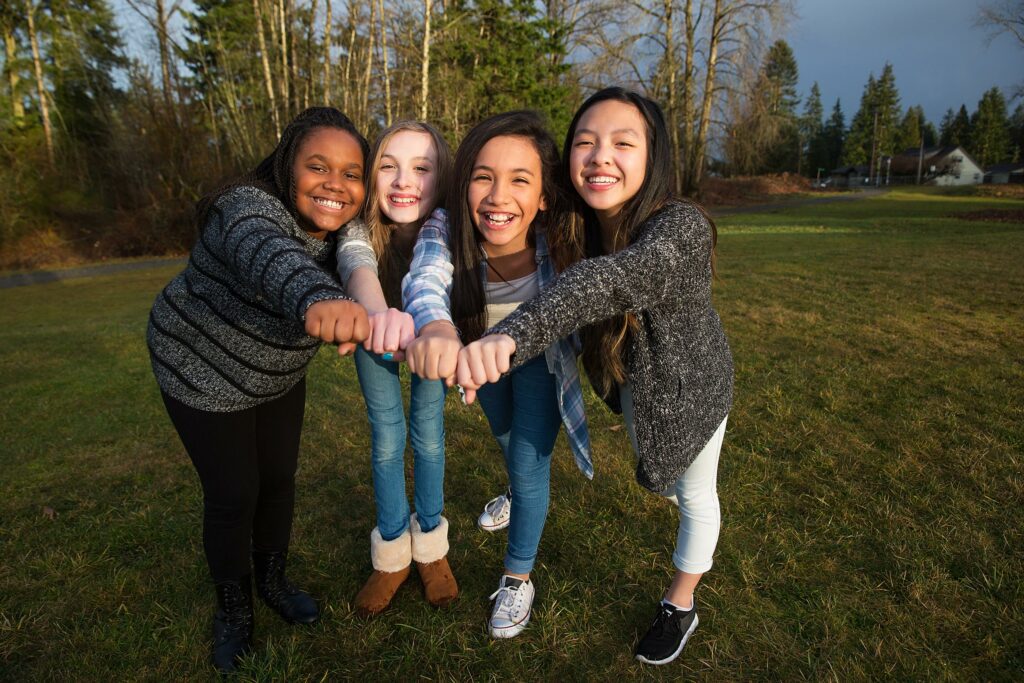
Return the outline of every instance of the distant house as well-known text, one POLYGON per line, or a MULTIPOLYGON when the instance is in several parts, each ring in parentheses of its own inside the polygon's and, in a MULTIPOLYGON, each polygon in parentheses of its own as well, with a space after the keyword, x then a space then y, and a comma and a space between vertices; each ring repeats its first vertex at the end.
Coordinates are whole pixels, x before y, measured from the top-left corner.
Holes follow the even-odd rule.
POLYGON ((869 170, 869 166, 865 164, 841 167, 830 171, 830 175, 833 187, 856 187, 864 185, 868 180, 869 170))
POLYGON ((991 165, 985 169, 984 179, 984 183, 1001 184, 1011 183, 1020 184, 1024 183, 1024 162, 1017 162, 991 165))
MULTIPOLYGON (((945 186, 979 184, 983 182, 984 172, 979 164, 960 146, 912 148, 892 157, 889 172, 895 178, 917 178, 919 166, 921 170, 921 183, 926 184, 945 186)), ((886 170, 883 164, 883 183, 886 170)))

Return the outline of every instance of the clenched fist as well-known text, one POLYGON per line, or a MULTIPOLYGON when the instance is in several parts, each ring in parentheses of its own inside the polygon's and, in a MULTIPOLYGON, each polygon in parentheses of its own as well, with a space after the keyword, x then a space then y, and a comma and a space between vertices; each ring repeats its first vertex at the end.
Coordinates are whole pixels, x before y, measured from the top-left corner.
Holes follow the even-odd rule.
POLYGON ((352 301, 339 299, 331 299, 315 303, 306 310, 305 327, 307 334, 328 343, 336 343, 340 345, 339 352, 349 352, 355 349, 354 344, 363 342, 369 336, 370 328, 366 311, 362 306, 352 301))

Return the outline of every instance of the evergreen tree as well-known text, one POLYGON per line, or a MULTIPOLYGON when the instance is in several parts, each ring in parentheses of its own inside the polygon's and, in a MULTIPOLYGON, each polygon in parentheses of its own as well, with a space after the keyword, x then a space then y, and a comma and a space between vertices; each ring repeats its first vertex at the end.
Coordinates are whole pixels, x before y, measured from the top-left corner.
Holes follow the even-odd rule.
POLYGON ((934 135, 930 135, 933 142, 929 143, 929 128, 930 124, 926 121, 923 109, 919 104, 908 108, 900 124, 897 135, 896 153, 901 153, 911 149, 918 149, 922 142, 922 137, 926 147, 933 143, 934 135))
POLYGON ((1024 103, 1017 106, 1008 122, 1008 126, 1011 138, 1011 161, 1019 163, 1024 159, 1024 103))
POLYGON ((776 131, 775 140, 768 143, 762 172, 800 171, 803 155, 801 129, 801 122, 796 111, 800 100, 797 95, 798 67, 790 46, 783 40, 778 40, 767 51, 760 85, 766 95, 766 116, 772 120, 770 127, 776 131))
POLYGON ((944 117, 940 131, 940 146, 967 146, 970 140, 971 128, 970 120, 965 105, 962 104, 956 115, 950 116, 952 110, 948 110, 946 116, 944 117))
POLYGON ((1011 140, 1007 116, 1005 99, 998 87, 993 87, 984 93, 978 104, 978 108, 971 118, 971 131, 970 150, 982 167, 1008 160, 1011 155, 1011 140))
POLYGON ((828 172, 826 143, 824 134, 823 110, 818 83, 814 82, 805 104, 804 111, 800 121, 801 138, 804 142, 806 159, 805 170, 806 175, 816 175, 818 168, 824 168, 828 172))
POLYGON ((892 64, 886 63, 880 77, 876 80, 871 74, 863 94, 860 106, 851 123, 851 128, 845 143, 843 154, 845 164, 868 164, 875 162, 876 168, 869 169, 871 174, 876 173, 878 160, 885 156, 894 154, 896 150, 899 125, 901 112, 892 64))
POLYGON ((821 166, 829 170, 837 168, 840 164, 846 138, 846 130, 845 117, 842 111, 840 100, 837 98, 830 117, 823 127, 822 134, 822 150, 823 154, 821 166))

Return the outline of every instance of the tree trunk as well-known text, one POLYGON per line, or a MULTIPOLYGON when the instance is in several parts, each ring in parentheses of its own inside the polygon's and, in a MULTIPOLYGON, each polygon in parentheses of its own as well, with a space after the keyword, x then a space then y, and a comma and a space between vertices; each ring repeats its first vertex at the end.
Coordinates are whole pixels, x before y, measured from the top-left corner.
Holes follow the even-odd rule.
POLYGON ((717 90, 715 83, 718 55, 722 34, 727 20, 726 13, 722 7, 722 0, 715 0, 712 21, 711 31, 709 36, 704 88, 699 123, 695 142, 690 174, 688 182, 687 192, 692 194, 698 190, 702 177, 705 158, 708 132, 710 127, 711 114, 714 96, 717 90))
POLYGON ((260 7, 259 0, 252 0, 253 8, 256 20, 258 43, 261 55, 264 78, 264 83, 270 105, 273 123, 276 137, 280 137, 281 132, 280 119, 279 113, 274 91, 265 35, 263 24, 262 13, 260 7))
POLYGON ((376 3, 370 1, 370 15, 368 41, 366 53, 366 65, 362 87, 361 116, 361 127, 365 130, 369 120, 369 97, 372 69, 375 33, 373 27, 376 22, 376 3))
POLYGON ((42 65, 34 20, 34 8, 31 0, 25 0, 26 15, 33 60, 36 82, 48 159, 51 169, 55 167, 55 158, 53 136, 49 113, 49 107, 47 101, 47 94, 43 76, 42 65))
POLYGON ((16 126, 23 124, 25 115, 23 102, 18 92, 21 79, 14 65, 17 55, 17 47, 12 26, 4 25, 5 65, 12 106, 12 117, 16 126))
POLYGON ((326 13, 324 27, 324 55, 323 59, 324 73, 324 79, 323 102, 325 106, 330 106, 331 102, 331 55, 332 13, 331 0, 325 0, 325 7, 326 13))
POLYGON ((430 53, 431 23, 432 10, 431 5, 432 0, 424 0, 424 30, 422 47, 421 70, 421 83, 420 116, 420 120, 426 120, 428 113, 429 79, 430 53))
POLYGON ((676 82, 678 73, 676 61, 673 8, 675 0, 663 0, 664 20, 665 67, 668 71, 667 88, 667 115, 671 147, 672 167, 672 187, 675 192, 681 192, 682 188, 681 159, 679 135, 679 120, 677 104, 676 82))
POLYGON ((291 89, 289 80, 288 45, 288 32, 286 23, 285 8, 285 0, 278 0, 276 9, 278 25, 278 33, 280 40, 279 46, 281 61, 281 93, 284 110, 284 115, 286 119, 290 119, 291 115, 290 100, 291 89))
POLYGON ((162 84, 164 103, 173 118, 177 120, 172 89, 171 66, 171 57, 168 45, 168 21, 170 17, 166 14, 164 0, 155 0, 158 46, 159 50, 162 84))
POLYGON ((384 80, 386 117, 386 123, 389 127, 392 122, 392 108, 391 89, 387 40, 386 16, 385 14, 383 0, 379 0, 379 20, 381 36, 382 56, 382 61, 384 80))
POLYGON ((685 190, 689 188, 691 174, 689 170, 689 158, 693 153, 695 118, 695 66, 694 55, 696 51, 696 25, 693 14, 692 0, 686 0, 684 11, 685 35, 685 46, 686 54, 684 64, 682 102, 682 113, 680 125, 683 134, 680 164, 682 176, 680 180, 680 189, 685 190))
MULTIPOLYGON (((350 29, 349 40, 342 86, 343 98, 343 110, 347 115, 350 109, 351 77, 351 70, 356 32, 356 25, 349 15, 350 29)), ((350 3, 350 13, 352 6, 350 3)))

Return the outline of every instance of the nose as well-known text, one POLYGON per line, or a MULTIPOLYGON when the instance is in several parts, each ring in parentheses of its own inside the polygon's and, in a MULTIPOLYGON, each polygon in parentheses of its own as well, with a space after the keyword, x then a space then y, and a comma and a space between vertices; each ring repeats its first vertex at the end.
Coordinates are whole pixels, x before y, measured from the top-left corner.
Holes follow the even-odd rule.
POLYGON ((325 190, 337 192, 343 192, 345 189, 345 184, 343 181, 343 173, 339 171, 330 173, 325 177, 323 184, 325 190))
POLYGON ((611 159, 610 151, 610 147, 598 142, 596 142, 593 147, 590 154, 589 162, 595 165, 601 165, 609 163, 611 159))
POLYGON ((492 183, 490 191, 487 198, 489 203, 496 206, 503 204, 508 200, 507 188, 505 183, 501 180, 497 180, 492 183))
POLYGON ((399 189, 408 187, 410 185, 409 180, 409 174, 400 168, 396 168, 396 169, 391 186, 399 189))

